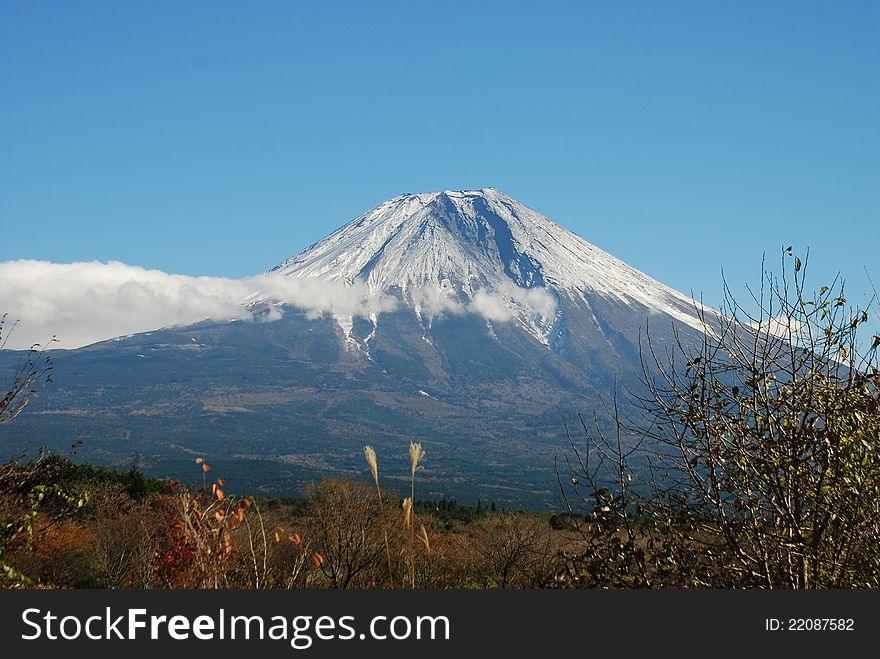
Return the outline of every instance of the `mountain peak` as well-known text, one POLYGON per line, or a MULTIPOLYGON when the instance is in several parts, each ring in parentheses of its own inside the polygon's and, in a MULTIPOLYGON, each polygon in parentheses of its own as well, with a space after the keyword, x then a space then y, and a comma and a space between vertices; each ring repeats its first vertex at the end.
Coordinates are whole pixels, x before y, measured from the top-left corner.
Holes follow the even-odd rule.
MULTIPOLYGON (((486 286, 503 273, 518 286, 528 288, 542 284, 541 280, 528 275, 520 268, 531 262, 523 253, 522 249, 536 222, 557 226, 493 187, 478 190, 446 190, 439 192, 403 194, 384 202, 273 269, 289 277, 316 277, 338 281, 364 281, 374 290, 396 287, 404 291, 413 286, 437 285, 445 281, 453 282, 469 294, 476 285, 486 286)), ((534 274, 536 264, 526 270, 534 274)))
POLYGON ((428 301, 442 301, 434 310, 465 307, 482 294, 500 297, 504 306, 535 334, 546 338, 556 322, 554 306, 544 302, 566 299, 584 302, 595 295, 674 316, 693 326, 697 324, 691 299, 654 280, 495 188, 473 190, 404 194, 385 201, 269 271, 290 278, 314 278, 325 281, 364 285, 374 299, 391 294, 422 315, 428 301), (543 300, 539 310, 525 303, 524 299, 543 300))
POLYGON ((430 200, 442 195, 453 197, 482 196, 508 196, 499 190, 491 186, 486 188, 467 190, 461 190, 445 189, 441 191, 416 193, 404 193, 393 198, 388 201, 393 201, 404 198, 418 198, 422 200, 430 200))

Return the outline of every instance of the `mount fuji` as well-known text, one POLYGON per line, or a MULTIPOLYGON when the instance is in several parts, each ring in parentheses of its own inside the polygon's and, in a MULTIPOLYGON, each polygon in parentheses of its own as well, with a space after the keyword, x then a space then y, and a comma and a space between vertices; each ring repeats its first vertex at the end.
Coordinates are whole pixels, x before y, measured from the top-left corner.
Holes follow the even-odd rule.
MULTIPOLYGON (((268 272, 289 278, 365 284, 369 300, 369 318, 375 327, 384 297, 392 295, 415 313, 428 333, 434 317, 445 312, 474 312, 486 318, 490 332, 493 320, 512 321, 538 341, 557 351, 564 351, 567 336, 565 307, 571 304, 590 307, 590 299, 595 296, 632 306, 635 312, 661 313, 698 328, 702 326, 695 312, 693 300, 643 274, 496 189, 402 195, 381 204, 268 272)), ((348 338, 357 341, 352 334, 353 317, 337 317, 348 338)))
POLYGON ((422 441, 428 456, 422 476, 422 496, 491 500, 503 505, 554 506, 557 492, 554 458, 567 443, 562 419, 580 412, 601 414, 615 384, 637 386, 641 371, 639 342, 650 319, 651 339, 662 346, 676 335, 697 338, 703 325, 695 301, 644 274, 496 189, 407 194, 388 200, 251 281, 254 290, 241 301, 255 320, 209 321, 123 337, 55 355, 56 384, 14 423, 3 429, 6 445, 32 449, 37 442, 57 449, 77 441, 81 457, 120 466, 135 463, 149 473, 187 479, 194 456, 209 456, 232 489, 292 494, 306 482, 334 473, 363 474, 362 445, 375 445, 384 477, 403 480, 407 473, 406 450, 409 440, 422 441))

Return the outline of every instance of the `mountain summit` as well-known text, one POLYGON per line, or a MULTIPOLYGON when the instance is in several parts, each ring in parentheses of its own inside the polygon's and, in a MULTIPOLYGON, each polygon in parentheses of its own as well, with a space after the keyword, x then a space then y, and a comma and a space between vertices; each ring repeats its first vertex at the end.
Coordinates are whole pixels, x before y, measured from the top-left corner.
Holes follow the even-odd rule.
MULTIPOLYGON (((655 314, 665 314, 692 326, 699 326, 692 300, 631 267, 502 192, 490 187, 481 190, 404 194, 384 202, 269 271, 286 277, 365 285, 373 302, 370 319, 377 323, 377 301, 390 294, 415 311, 428 327, 437 313, 472 311, 482 314, 488 321, 513 319, 537 339, 551 347, 565 323, 565 304, 589 305, 589 297, 597 296, 655 314)), ((341 325, 351 328, 352 318, 339 318, 341 325)))

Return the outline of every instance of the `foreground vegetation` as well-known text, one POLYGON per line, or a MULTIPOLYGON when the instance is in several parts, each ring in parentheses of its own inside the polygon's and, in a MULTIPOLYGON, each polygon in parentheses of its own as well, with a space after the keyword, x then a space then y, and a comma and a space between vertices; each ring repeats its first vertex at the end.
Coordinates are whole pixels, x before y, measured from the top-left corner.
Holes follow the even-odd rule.
MULTIPOLYGON (((809 297, 804 291, 804 264, 787 250, 781 278, 767 274, 755 299, 758 313, 750 313, 731 298, 721 313, 704 310, 701 340, 678 339, 673 345, 656 346, 648 333, 643 348, 643 389, 628 394, 642 410, 636 419, 622 418, 615 396, 608 409, 614 424, 583 422, 557 472, 566 511, 553 516, 524 512, 464 509, 454 503, 417 501, 417 472, 423 456, 421 444, 411 443, 409 497, 382 488, 379 457, 369 445, 363 452, 373 483, 326 479, 292 501, 226 496, 223 481, 201 457, 195 461, 203 476, 201 489, 146 478, 136 470, 117 472, 49 457, 27 464, 12 462, 0 468, 0 583, 7 586, 171 588, 510 588, 571 587, 880 588, 880 336, 861 344, 860 332, 870 320, 866 311, 848 307, 841 287, 824 287, 809 297)), ((20 412, 48 375, 42 351, 34 350, 16 375, 15 386, 0 402, 0 423, 20 412)))
MULTIPOLYGON (((540 587, 553 583, 557 554, 572 538, 571 533, 551 528, 548 515, 462 507, 454 502, 425 502, 407 513, 396 492, 382 490, 382 504, 370 483, 331 479, 310 488, 300 499, 283 501, 225 496, 222 478, 206 479, 206 487, 197 489, 145 477, 136 470, 118 472, 76 464, 53 456, 25 464, 10 463, 0 468, 0 519, 22 521, 32 509, 32 492, 35 482, 71 495, 43 500, 30 528, 6 543, 5 564, 12 568, 6 586, 38 585, 56 587, 143 588, 365 588, 386 587, 451 588, 540 587), (78 506, 72 497, 87 500, 78 506)), ((203 461, 197 466, 210 475, 210 466, 203 461)))
POLYGON ((635 420, 622 419, 615 402, 608 414, 617 421, 612 434, 584 426, 586 445, 572 443, 571 484, 562 494, 588 512, 589 530, 581 534, 586 550, 572 561, 570 578, 584 584, 651 587, 682 586, 785 588, 855 588, 880 586, 880 336, 862 337, 869 324, 869 311, 848 305, 840 281, 809 294, 805 287, 805 263, 786 249, 780 276, 766 272, 749 311, 726 292, 726 302, 720 313, 704 309, 702 337, 694 344, 680 339, 673 345, 657 345, 648 333, 642 349, 644 389, 630 394, 642 412, 635 420), (632 465, 635 456, 645 459, 637 471, 632 465), (638 438, 634 444, 624 441, 625 436, 638 438))

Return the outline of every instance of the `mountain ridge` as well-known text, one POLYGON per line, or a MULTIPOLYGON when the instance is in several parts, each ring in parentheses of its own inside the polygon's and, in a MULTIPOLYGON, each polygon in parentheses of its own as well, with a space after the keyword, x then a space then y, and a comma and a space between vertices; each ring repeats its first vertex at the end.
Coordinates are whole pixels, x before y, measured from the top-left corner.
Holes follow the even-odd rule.
POLYGON ((209 321, 137 334, 57 354, 52 386, 11 425, 0 428, 6 448, 14 452, 46 446, 64 449, 79 441, 81 457, 120 466, 139 465, 148 474, 181 478, 191 466, 190 456, 209 455, 215 465, 223 464, 230 490, 292 493, 306 483, 332 473, 356 474, 364 470, 362 446, 371 443, 382 457, 403 455, 410 440, 421 440, 429 454, 421 478, 428 497, 458 496, 462 501, 495 500, 507 506, 552 507, 558 505, 555 456, 566 450, 568 439, 562 419, 580 413, 601 415, 616 387, 639 387, 641 339, 650 317, 652 341, 658 346, 701 336, 694 301, 641 273, 496 189, 400 195, 377 206, 260 276, 265 291, 247 301, 255 320, 209 321), (291 291, 310 298, 346 297, 342 304, 321 298, 311 309, 291 303, 291 291))

